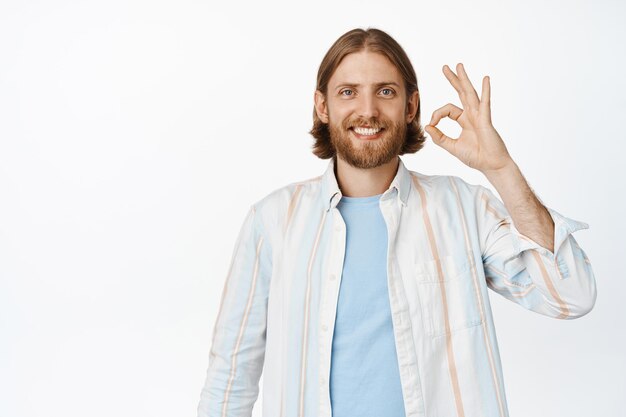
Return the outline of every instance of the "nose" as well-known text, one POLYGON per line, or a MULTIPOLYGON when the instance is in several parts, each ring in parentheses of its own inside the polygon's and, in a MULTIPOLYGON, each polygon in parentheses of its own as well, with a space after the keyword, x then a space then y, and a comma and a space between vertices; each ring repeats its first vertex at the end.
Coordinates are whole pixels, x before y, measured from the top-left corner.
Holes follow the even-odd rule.
POLYGON ((365 119, 374 118, 378 118, 378 105, 375 97, 369 94, 364 94, 358 104, 357 112, 360 117, 365 119))

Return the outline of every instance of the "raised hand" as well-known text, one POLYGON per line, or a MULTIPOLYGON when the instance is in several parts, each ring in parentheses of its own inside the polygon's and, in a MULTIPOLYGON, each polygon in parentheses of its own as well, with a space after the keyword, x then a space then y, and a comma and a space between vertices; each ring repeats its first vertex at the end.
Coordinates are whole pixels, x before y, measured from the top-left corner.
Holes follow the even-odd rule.
POLYGON ((457 75, 445 64, 443 68, 443 73, 458 93, 464 109, 449 103, 434 112, 430 122, 425 129, 435 143, 445 149, 465 164, 486 174, 495 172, 508 166, 513 162, 502 139, 492 124, 490 102, 490 81, 488 76, 483 77, 481 97, 479 98, 465 71, 463 66, 460 62, 457 66, 457 75), (458 122, 462 129, 460 136, 454 140, 441 132, 436 126, 443 117, 448 117, 458 122))

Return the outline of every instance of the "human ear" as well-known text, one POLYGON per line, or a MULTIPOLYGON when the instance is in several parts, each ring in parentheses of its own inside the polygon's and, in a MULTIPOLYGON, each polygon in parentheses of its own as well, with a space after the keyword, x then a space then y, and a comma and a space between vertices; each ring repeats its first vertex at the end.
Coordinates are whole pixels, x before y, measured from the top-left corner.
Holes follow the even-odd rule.
POLYGON ((316 89, 314 96, 315 108, 318 118, 324 123, 328 123, 327 105, 325 95, 320 91, 316 89))
POLYGON ((412 122, 417 112, 417 110, 419 106, 419 93, 418 91, 414 91, 411 95, 408 100, 407 107, 407 112, 406 116, 407 124, 412 122))

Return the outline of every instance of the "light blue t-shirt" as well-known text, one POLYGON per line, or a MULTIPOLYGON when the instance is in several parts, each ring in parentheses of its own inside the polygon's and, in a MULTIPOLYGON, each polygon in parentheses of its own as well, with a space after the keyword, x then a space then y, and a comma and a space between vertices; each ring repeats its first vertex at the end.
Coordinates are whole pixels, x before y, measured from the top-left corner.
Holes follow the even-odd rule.
POLYGON ((365 197, 342 197, 337 206, 345 222, 347 231, 346 247, 332 345, 330 382, 332 417, 405 417, 404 407, 388 292, 386 264, 387 258, 387 227, 379 207, 380 195, 365 197))

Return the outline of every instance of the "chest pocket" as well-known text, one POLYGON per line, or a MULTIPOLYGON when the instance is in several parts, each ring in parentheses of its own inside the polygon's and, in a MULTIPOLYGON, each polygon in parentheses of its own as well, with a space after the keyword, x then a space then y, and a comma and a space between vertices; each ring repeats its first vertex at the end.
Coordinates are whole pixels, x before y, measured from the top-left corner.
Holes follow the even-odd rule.
POLYGON ((429 336, 434 337, 445 335, 448 327, 450 333, 483 324, 479 306, 477 290, 474 285, 472 273, 468 259, 464 257, 445 256, 440 258, 441 269, 438 268, 436 260, 415 263, 415 276, 425 329, 429 336))

